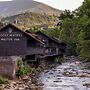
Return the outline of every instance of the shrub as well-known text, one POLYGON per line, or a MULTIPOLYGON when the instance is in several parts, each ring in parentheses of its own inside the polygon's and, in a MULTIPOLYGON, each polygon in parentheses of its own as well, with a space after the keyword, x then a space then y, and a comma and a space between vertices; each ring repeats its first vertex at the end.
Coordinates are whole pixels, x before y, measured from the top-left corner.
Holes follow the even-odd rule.
POLYGON ((24 67, 20 67, 16 74, 18 77, 23 77, 32 70, 29 69, 29 67, 23 66, 24 67))
POLYGON ((24 77, 27 73, 31 72, 31 68, 24 65, 22 60, 18 60, 18 65, 19 69, 16 74, 18 77, 24 77))
POLYGON ((0 76, 0 84, 8 84, 8 79, 4 77, 0 76))
POLYGON ((54 63, 59 63, 60 65, 63 60, 63 57, 57 57, 54 59, 54 63))

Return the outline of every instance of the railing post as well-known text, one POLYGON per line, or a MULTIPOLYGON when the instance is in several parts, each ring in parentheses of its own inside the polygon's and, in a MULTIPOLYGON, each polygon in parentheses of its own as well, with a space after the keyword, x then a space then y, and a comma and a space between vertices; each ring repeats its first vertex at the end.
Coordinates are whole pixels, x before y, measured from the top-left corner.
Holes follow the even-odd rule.
POLYGON ((59 52, 59 49, 57 47, 56 49, 56 54, 60 53, 59 52))

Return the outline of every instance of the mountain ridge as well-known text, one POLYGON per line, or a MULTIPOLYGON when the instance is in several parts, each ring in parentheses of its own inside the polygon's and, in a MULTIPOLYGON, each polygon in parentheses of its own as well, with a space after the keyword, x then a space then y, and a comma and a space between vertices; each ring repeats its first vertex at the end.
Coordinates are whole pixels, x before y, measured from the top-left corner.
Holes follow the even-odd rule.
POLYGON ((6 23, 10 23, 14 24, 18 27, 24 30, 29 29, 34 26, 44 28, 52 28, 56 26, 59 21, 59 20, 58 16, 52 15, 48 15, 44 13, 44 14, 30 12, 26 12, 24 13, 15 15, 7 17, 2 19, 2 22, 6 23))
POLYGON ((33 12, 43 14, 45 13, 49 15, 53 15, 53 14, 58 16, 62 11, 57 9, 53 8, 52 7, 42 3, 36 1, 30 0, 14 0, 12 1, 0 2, 0 13, 1 11, 0 16, 4 16, 4 17, 8 16, 12 16, 18 14, 26 12, 33 12))

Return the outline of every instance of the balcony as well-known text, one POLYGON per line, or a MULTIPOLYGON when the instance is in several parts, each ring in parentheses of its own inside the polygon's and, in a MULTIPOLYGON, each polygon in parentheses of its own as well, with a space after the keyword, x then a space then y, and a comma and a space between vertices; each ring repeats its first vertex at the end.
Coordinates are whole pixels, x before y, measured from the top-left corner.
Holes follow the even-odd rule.
POLYGON ((56 56, 60 54, 62 54, 62 52, 57 48, 53 48, 55 49, 52 48, 50 49, 46 49, 44 53, 44 56, 43 57, 56 56))
POLYGON ((27 55, 39 54, 43 54, 44 51, 43 48, 28 48, 27 53, 27 55))

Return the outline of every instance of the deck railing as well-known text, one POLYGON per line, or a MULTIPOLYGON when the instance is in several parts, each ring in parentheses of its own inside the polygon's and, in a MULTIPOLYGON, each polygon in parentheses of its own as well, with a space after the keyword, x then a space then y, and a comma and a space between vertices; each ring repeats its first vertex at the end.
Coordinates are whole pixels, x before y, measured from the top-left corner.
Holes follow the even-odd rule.
POLYGON ((44 52, 43 48, 28 48, 27 53, 27 55, 38 54, 43 54, 44 52))
POLYGON ((44 54, 45 55, 57 55, 61 54, 61 51, 57 49, 53 49, 55 50, 52 49, 51 50, 47 50, 49 51, 44 54))

